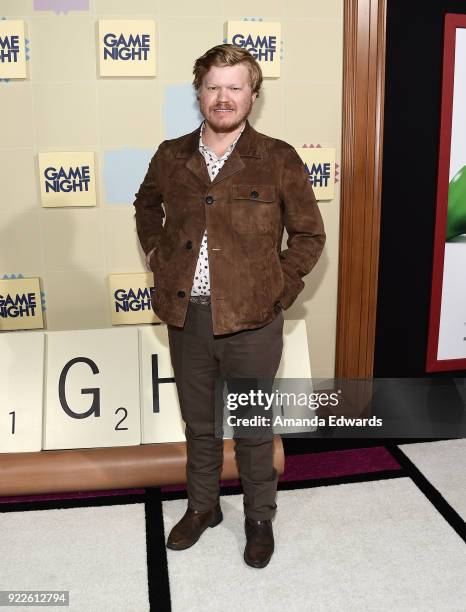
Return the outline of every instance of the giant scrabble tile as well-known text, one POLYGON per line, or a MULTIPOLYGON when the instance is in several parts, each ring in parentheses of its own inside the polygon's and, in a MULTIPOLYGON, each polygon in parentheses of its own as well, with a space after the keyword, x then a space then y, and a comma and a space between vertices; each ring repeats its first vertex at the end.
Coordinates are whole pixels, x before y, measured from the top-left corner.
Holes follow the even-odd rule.
POLYGON ((185 440, 184 429, 184 423, 181 416, 177 392, 170 358, 167 328, 165 324, 155 326, 139 326, 140 340, 141 403, 142 423, 142 437, 143 443, 177 442, 185 440))
POLYGON ((43 367, 44 363, 44 332, 36 332, 13 332, 0 334, 0 453, 33 452, 41 450, 42 432, 43 367))
POLYGON ((45 430, 44 449, 85 448, 136 445, 140 443, 140 418, 138 332, 133 328, 100 329, 48 332, 46 340, 46 375, 45 430))

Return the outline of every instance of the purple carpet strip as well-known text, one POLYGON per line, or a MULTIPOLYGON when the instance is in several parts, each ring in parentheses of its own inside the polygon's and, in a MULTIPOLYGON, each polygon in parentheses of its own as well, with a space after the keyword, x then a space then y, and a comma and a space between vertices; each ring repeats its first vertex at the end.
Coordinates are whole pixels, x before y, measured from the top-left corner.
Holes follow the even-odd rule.
MULTIPOLYGON (((366 448, 332 451, 288 456, 285 460, 285 472, 279 477, 279 482, 289 482, 337 477, 390 470, 399 470, 400 466, 384 446, 366 448)), ((185 485, 163 486, 162 492, 180 491, 186 489, 185 485)), ((239 486, 239 480, 221 481, 221 487, 230 487, 239 486)))
POLYGON ((95 497, 110 496, 125 495, 144 494, 146 489, 124 489, 122 490, 87 491, 81 492, 59 493, 53 494, 31 495, 8 497, 0 497, 0 503, 34 502, 52 500, 75 499, 91 498, 95 497))

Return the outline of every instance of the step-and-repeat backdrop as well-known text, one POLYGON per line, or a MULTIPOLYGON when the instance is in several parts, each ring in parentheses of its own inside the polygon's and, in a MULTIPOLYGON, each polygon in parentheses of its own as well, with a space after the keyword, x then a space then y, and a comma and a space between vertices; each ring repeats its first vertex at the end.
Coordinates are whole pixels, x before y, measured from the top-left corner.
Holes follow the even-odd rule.
POLYGON ((108 0, 4 0, 0 8, 0 102, 3 117, 0 144, 0 343, 2 366, 0 452, 177 440, 183 435, 173 382, 159 383, 170 376, 164 327, 151 310, 151 292, 156 290, 156 279, 147 270, 136 233, 133 200, 159 142, 193 131, 202 121, 192 85, 192 67, 195 59, 212 46, 226 41, 249 50, 260 63, 266 79, 249 120, 257 130, 291 143, 301 155, 318 200, 328 236, 325 250, 299 299, 286 314, 306 340, 300 362, 309 364, 309 351, 314 376, 333 376, 338 265, 339 171, 341 120, 343 2, 312 2, 281 3, 254 2, 255 16, 249 16, 250 4, 240 2, 231 7, 211 0, 198 3, 108 0), (153 356, 157 355, 159 385, 154 391, 153 356), (154 393, 161 408, 154 412, 154 393))
POLYGON ((261 64, 265 77, 262 91, 251 113, 251 124, 259 131, 290 142, 301 155, 318 198, 327 233, 325 250, 300 297, 285 315, 290 319, 305 319, 314 376, 333 376, 338 272, 339 190, 343 37, 343 4, 342 0, 282 3, 258 0, 252 5, 241 0, 233 5, 206 0, 197 3, 138 0, 3 0, 0 9, 0 103, 2 110, 0 152, 0 280, 9 281, 0 285, 0 332, 36 328, 50 330, 96 329, 131 323, 139 325, 157 322, 149 303, 154 280, 147 270, 136 233, 133 200, 159 142, 193 131, 201 120, 192 85, 193 61, 212 46, 226 41, 249 50, 261 64))

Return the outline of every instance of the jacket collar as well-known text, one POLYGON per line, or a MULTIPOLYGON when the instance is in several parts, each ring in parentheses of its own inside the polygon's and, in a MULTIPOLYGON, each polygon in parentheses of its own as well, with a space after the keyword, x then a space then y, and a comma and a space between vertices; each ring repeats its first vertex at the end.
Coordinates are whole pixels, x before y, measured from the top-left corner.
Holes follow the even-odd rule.
POLYGON ((246 125, 234 149, 214 180, 211 182, 209 177, 204 158, 199 151, 199 140, 202 124, 193 132, 181 138, 179 147, 175 155, 178 158, 183 158, 187 159, 186 167, 202 181, 207 186, 220 182, 243 169, 245 165, 242 159, 251 157, 260 158, 264 155, 264 144, 260 134, 251 126, 248 120, 246 120, 246 125))
MULTIPOLYGON (((260 135, 250 124, 246 119, 246 125, 235 147, 234 151, 238 152, 240 156, 251 157, 262 157, 263 153, 263 148, 260 135)), ((200 133, 202 124, 194 131, 181 138, 179 147, 176 153, 176 158, 187 158, 194 154, 198 151, 200 133)))

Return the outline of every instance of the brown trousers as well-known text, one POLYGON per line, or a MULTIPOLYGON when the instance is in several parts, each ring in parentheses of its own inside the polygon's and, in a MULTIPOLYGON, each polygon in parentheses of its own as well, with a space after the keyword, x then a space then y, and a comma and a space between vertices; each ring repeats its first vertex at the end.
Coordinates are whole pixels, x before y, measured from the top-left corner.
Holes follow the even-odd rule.
MULTIPOLYGON (((227 378, 263 377, 273 380, 279 367, 283 346, 283 328, 284 318, 281 310, 273 321, 260 328, 217 336, 213 336, 211 304, 197 304, 189 302, 184 328, 167 325, 171 358, 182 416, 186 424, 187 456, 187 479, 188 507, 201 511, 212 509, 219 500, 220 489, 219 484, 223 461, 223 439, 215 437, 215 380, 220 376, 227 378)), ((276 495, 278 475, 273 466, 273 438, 269 435, 251 438, 235 438, 235 453, 244 494, 244 511, 246 516, 254 520, 264 520, 272 518, 276 509, 276 495)))

